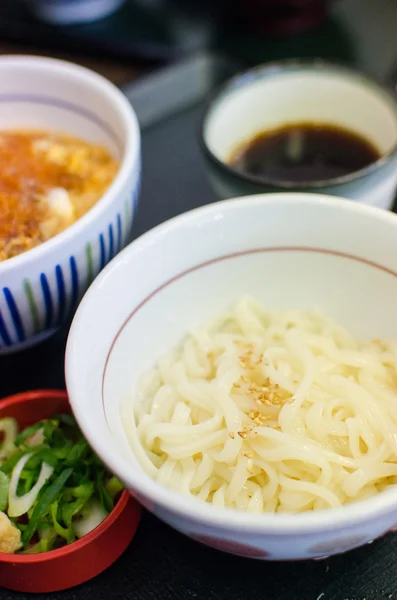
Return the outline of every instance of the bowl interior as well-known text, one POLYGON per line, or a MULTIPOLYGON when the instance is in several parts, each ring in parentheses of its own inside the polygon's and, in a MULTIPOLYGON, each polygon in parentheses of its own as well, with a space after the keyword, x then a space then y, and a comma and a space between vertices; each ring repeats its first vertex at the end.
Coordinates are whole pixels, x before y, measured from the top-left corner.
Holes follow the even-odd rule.
POLYGON ((66 371, 67 385, 73 409, 83 431, 100 456, 130 487, 143 489, 158 501, 170 497, 143 474, 129 448, 120 414, 120 402, 127 397, 133 403, 136 386, 141 374, 152 366, 160 356, 178 343, 187 331, 222 311, 242 295, 251 294, 269 307, 318 307, 361 338, 397 337, 395 310, 397 296, 397 217, 388 213, 330 197, 298 194, 280 194, 237 199, 217 204, 188 213, 161 226, 134 242, 109 265, 90 289, 79 308, 72 327, 67 350, 66 371))
POLYGON ((0 96, 0 129, 43 129, 59 131, 95 143, 103 144, 118 159, 122 158, 126 142, 125 122, 108 89, 113 87, 98 75, 83 68, 60 61, 31 57, 7 57, 0 60, 0 74, 2 85, 0 96))
POLYGON ((316 123, 334 125, 346 128, 361 135, 372 142, 382 155, 389 152, 397 145, 397 105, 387 91, 380 86, 356 72, 340 67, 318 64, 313 65, 287 64, 273 67, 267 66, 250 71, 232 80, 211 103, 204 121, 203 130, 204 141, 211 153, 222 162, 228 162, 233 151, 242 143, 249 141, 252 137, 260 132, 295 123, 316 123))
POLYGON ((49 390, 38 390, 40 391, 26 392, 7 398, 7 400, 0 403, 0 418, 9 417, 14 418, 18 423, 20 430, 33 424, 40 420, 48 418, 55 414, 65 412, 70 413, 70 407, 67 395, 65 391, 49 390))

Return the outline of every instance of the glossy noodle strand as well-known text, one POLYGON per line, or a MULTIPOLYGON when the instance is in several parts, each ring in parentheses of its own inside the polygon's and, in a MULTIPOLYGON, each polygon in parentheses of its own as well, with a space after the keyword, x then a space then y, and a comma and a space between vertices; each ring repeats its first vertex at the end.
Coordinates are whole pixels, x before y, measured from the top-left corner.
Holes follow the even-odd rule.
POLYGON ((268 311, 254 299, 244 297, 231 309, 204 327, 190 333, 178 348, 161 359, 156 367, 142 379, 136 398, 122 403, 122 415, 127 436, 133 452, 146 472, 164 486, 180 493, 214 505, 256 512, 297 512, 331 508, 372 496, 397 483, 397 344, 393 341, 358 342, 340 326, 316 310, 290 310, 268 311))

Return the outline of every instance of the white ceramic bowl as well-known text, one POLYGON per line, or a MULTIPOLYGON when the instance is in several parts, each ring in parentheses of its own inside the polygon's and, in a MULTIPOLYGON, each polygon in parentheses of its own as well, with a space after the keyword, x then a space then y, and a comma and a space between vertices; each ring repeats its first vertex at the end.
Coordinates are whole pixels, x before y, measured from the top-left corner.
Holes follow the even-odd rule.
POLYGON ((202 121, 201 142, 208 165, 210 179, 218 196, 222 198, 276 191, 293 191, 323 193, 349 198, 371 205, 388 209, 392 206, 396 194, 397 178, 397 97, 394 91, 371 77, 351 68, 318 60, 288 60, 258 66, 234 77, 224 84, 209 104, 202 121), (291 124, 307 123, 326 124, 347 129, 370 141, 379 153, 379 159, 357 171, 329 179, 314 181, 292 181, 255 176, 240 171, 228 164, 233 151, 242 144, 249 142, 256 134, 291 124))
POLYGON ((0 60, 0 129, 43 129, 56 130, 104 145, 122 164, 113 184, 91 210, 65 231, 32 250, 0 263, 0 353, 14 351, 36 343, 48 336, 73 314, 78 301, 93 279, 108 261, 124 247, 128 239, 139 193, 141 156, 139 127, 134 111, 122 93, 111 83, 99 75, 85 68, 65 62, 46 58, 3 56, 0 60))
POLYGON ((267 194, 221 202, 186 213, 159 226, 135 241, 111 262, 90 288, 76 313, 68 341, 66 357, 66 378, 71 405, 81 428, 100 457, 146 507, 172 526, 191 537, 234 553, 270 559, 307 559, 338 553, 371 541, 397 524, 397 489, 390 489, 371 499, 339 508, 303 514, 250 514, 218 508, 186 498, 159 485, 143 472, 129 449, 120 417, 120 401, 127 395, 133 397, 138 377, 179 341, 189 328, 199 324, 226 308, 243 294, 250 293, 270 307, 319 307, 359 337, 397 337, 397 216, 382 210, 333 197, 308 194, 267 194))

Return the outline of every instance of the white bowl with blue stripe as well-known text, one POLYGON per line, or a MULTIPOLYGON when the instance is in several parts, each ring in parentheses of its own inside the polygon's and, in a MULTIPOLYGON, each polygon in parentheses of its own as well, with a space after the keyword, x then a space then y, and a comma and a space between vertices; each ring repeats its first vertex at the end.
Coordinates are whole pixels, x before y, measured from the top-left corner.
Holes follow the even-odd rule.
POLYGON ((85 68, 62 61, 39 57, 15 56, 0 57, 0 130, 13 129, 39 129, 60 131, 94 143, 103 144, 120 162, 120 169, 113 183, 99 201, 73 225, 55 237, 33 249, 0 263, 0 354, 19 350, 39 342, 49 336, 71 317, 80 299, 94 278, 102 269, 127 243, 134 217, 140 189, 141 163, 140 133, 137 118, 129 102, 117 88, 103 77, 85 68))

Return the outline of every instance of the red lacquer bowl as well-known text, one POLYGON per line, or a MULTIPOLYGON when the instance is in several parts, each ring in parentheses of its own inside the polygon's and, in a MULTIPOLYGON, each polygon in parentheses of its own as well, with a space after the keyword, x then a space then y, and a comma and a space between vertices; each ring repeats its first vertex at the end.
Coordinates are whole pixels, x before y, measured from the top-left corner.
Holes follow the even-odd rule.
MULTIPOLYGON (((124 491, 111 514, 94 530, 74 543, 53 551, 32 555, 24 555, 0 553, 0 585, 16 591, 43 593, 62 590, 78 585, 94 577, 110 566, 125 550, 135 535, 140 518, 140 507, 128 492, 124 491)), ((0 400, 0 418, 8 416, 16 419, 22 428, 61 412, 70 412, 67 394, 63 391, 49 390, 39 390, 19 394, 0 400)))

